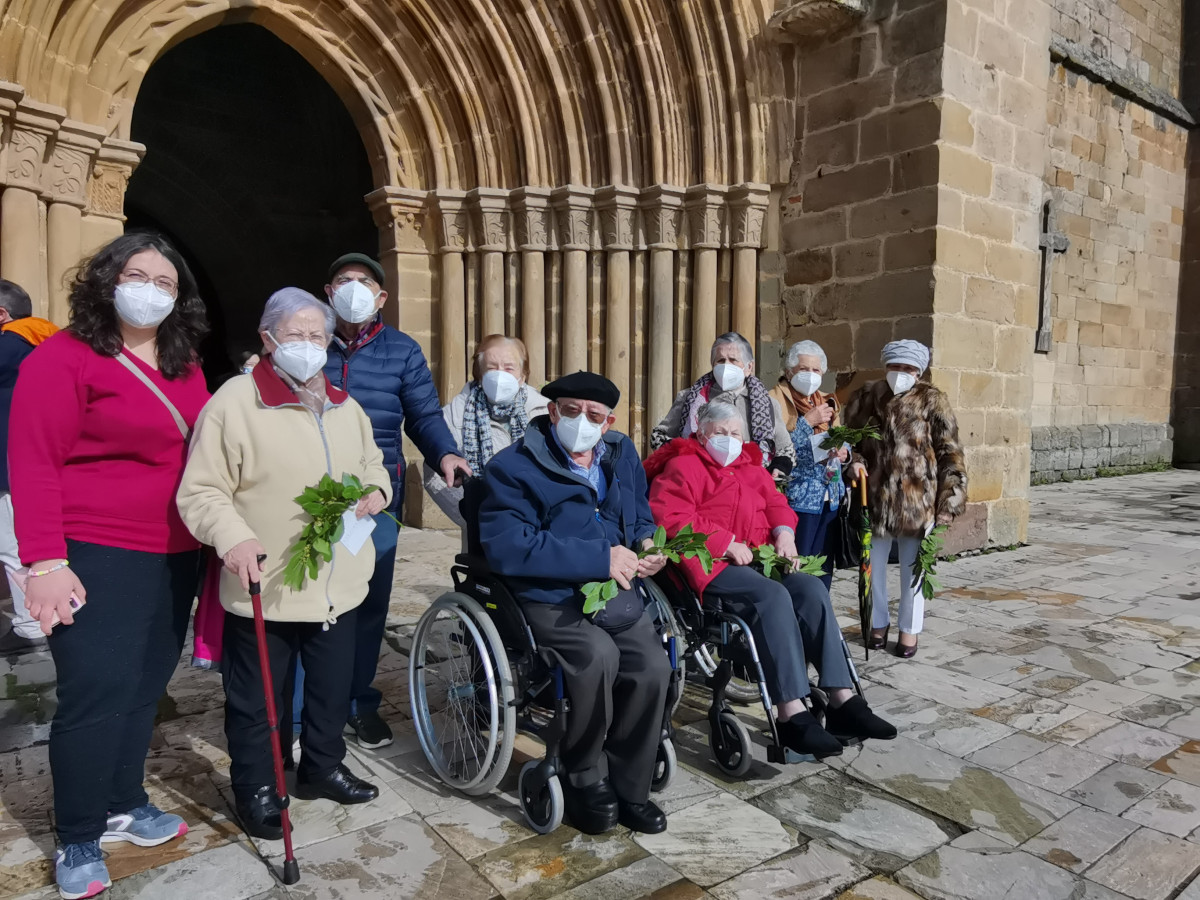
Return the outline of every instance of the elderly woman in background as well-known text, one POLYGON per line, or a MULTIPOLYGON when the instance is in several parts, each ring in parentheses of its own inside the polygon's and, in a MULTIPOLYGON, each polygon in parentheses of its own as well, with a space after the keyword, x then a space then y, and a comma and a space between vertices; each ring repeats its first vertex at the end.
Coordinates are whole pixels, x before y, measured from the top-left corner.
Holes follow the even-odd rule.
POLYGON ((845 423, 856 428, 874 421, 881 431, 881 440, 866 440, 859 448, 872 475, 869 505, 873 529, 872 558, 882 562, 872 579, 873 617, 869 648, 886 649, 890 620, 885 566, 894 539, 897 545, 900 571, 899 637, 893 652, 902 659, 914 656, 923 622, 924 595, 914 591, 912 570, 923 537, 936 525, 949 525, 964 509, 968 485, 956 418, 945 394, 929 382, 920 379, 929 366, 930 350, 915 340, 898 340, 884 346, 881 359, 886 369, 885 379, 868 382, 857 390, 846 405, 845 423))
MULTIPOLYGON (((497 334, 484 337, 473 360, 472 379, 455 398, 443 407, 443 416, 460 452, 475 473, 482 473, 485 465, 499 451, 522 438, 531 419, 547 413, 548 399, 527 384, 529 370, 527 349, 521 340, 497 334)), ((426 464, 424 471, 426 489, 445 514, 461 528, 466 528, 458 507, 464 493, 461 486, 447 486, 443 477, 426 464)))
MULTIPOLYGON (((357 402, 330 384, 322 373, 334 320, 332 309, 303 290, 285 287, 269 298, 259 326, 265 355, 250 374, 231 379, 217 393, 202 413, 178 495, 179 512, 197 539, 214 547, 225 563, 220 584, 220 601, 226 611, 222 663, 226 703, 226 729, 236 812, 248 834, 275 840, 283 833, 274 796, 270 742, 248 584, 260 582, 270 664, 277 694, 281 695, 286 675, 298 655, 305 669, 300 761, 297 768, 296 795, 303 799, 326 798, 344 804, 365 802, 378 796, 378 789, 353 775, 343 762, 355 643, 355 616, 376 563, 371 541, 352 550, 340 541, 332 547, 333 559, 297 590, 282 583, 289 552, 310 520, 293 499, 328 474, 339 482, 347 473, 378 489, 357 502, 358 518, 378 513, 390 499, 390 482, 367 417, 357 402)), ((277 695, 278 710, 292 709, 277 695)))
MULTIPOLYGON (((786 355, 784 372, 771 394, 783 411, 784 425, 791 438, 796 458, 786 490, 789 505, 797 513, 796 548, 800 556, 826 555, 829 559, 822 580, 827 588, 831 585, 833 568, 831 552, 827 540, 829 526, 836 517, 846 491, 843 466, 851 457, 846 447, 829 450, 820 448, 818 438, 838 423, 839 404, 834 394, 821 392, 819 388, 828 367, 826 354, 818 343, 806 340, 794 343, 786 355)), ((861 463, 855 463, 853 477, 857 478, 862 469, 861 463)))
POLYGON ((766 387, 754 374, 754 352, 748 341, 735 331, 718 336, 712 347, 710 357, 713 369, 679 394, 667 414, 651 432, 651 449, 657 449, 673 438, 690 436, 696 433, 698 409, 706 403, 717 400, 731 404, 737 410, 741 420, 743 433, 758 446, 762 453, 764 467, 770 465, 777 457, 789 460, 782 471, 790 470, 796 459, 791 439, 784 427, 784 419, 777 400, 771 397, 766 387))

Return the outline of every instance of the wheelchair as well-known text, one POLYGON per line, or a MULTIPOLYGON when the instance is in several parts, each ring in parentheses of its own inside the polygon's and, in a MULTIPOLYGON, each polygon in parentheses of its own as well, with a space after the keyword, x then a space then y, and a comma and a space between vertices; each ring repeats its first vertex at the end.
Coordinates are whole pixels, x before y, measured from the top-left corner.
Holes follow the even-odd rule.
MULTIPOLYGON (((427 759, 441 782, 470 796, 482 796, 493 790, 507 774, 518 730, 535 735, 546 744, 545 758, 527 761, 519 772, 517 788, 522 811, 530 827, 539 834, 551 833, 562 823, 564 812, 562 778, 566 776, 560 754, 570 712, 562 672, 543 657, 517 599, 498 576, 490 571, 481 553, 475 524, 482 493, 481 478, 466 483, 461 508, 468 526, 468 553, 458 555, 451 571, 454 589, 438 598, 421 617, 414 632, 409 665, 409 694, 416 735, 427 759)), ((674 619, 657 626, 672 667, 651 791, 665 791, 677 769, 671 717, 683 693, 674 619)), ((654 602, 648 591, 642 598, 648 603, 654 602)))
MULTIPOLYGON (((711 690, 711 702, 707 716, 710 728, 710 747, 717 765, 728 777, 743 777, 753 764, 751 733, 730 707, 729 702, 747 704, 760 701, 765 712, 771 739, 766 753, 770 763, 788 763, 811 761, 813 757, 799 754, 785 747, 780 740, 778 727, 756 644, 747 621, 724 608, 719 599, 702 602, 675 567, 669 565, 646 583, 661 618, 671 619, 670 629, 683 649, 678 655, 697 661, 699 676, 711 690)), ((823 690, 810 684, 810 694, 804 703, 823 725, 828 699, 823 690)), ((860 696, 865 696, 848 648, 843 638, 841 644, 849 669, 854 690, 860 696)), ((856 739, 843 742, 848 746, 862 743, 856 739)))

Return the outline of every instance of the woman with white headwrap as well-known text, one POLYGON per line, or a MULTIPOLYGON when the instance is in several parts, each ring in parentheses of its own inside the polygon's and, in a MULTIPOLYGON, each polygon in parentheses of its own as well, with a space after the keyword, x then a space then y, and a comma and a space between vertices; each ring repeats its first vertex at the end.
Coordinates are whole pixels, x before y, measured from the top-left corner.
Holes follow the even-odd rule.
POLYGON ((882 435, 879 440, 865 440, 858 448, 870 473, 870 512, 873 529, 872 559, 880 564, 872 581, 874 612, 869 646, 873 649, 885 649, 890 628, 887 591, 886 564, 893 541, 897 544, 901 575, 899 635, 894 654, 908 659, 917 653, 917 637, 923 626, 923 597, 912 590, 912 570, 922 538, 935 525, 948 525, 965 509, 967 479, 956 419, 945 394, 926 380, 920 380, 930 364, 930 349, 915 340, 889 342, 883 349, 881 360, 886 370, 886 379, 869 382, 858 389, 846 406, 845 423, 859 428, 873 421, 882 435))

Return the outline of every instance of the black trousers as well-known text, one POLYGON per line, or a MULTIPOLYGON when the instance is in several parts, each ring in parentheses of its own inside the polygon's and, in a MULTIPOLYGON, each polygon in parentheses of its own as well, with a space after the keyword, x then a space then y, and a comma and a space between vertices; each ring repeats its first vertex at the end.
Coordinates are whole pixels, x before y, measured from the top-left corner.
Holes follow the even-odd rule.
POLYGON ((634 804, 647 802, 663 720, 671 667, 649 611, 627 630, 611 634, 591 623, 577 607, 527 602, 522 608, 542 652, 562 668, 570 709, 562 753, 570 784, 581 788, 608 776, 618 797, 634 804))
MULTIPOLYGON (((288 737, 283 743, 290 749, 292 703, 284 688, 288 673, 299 657, 305 672, 301 721, 301 756, 296 775, 302 781, 313 781, 331 773, 346 755, 343 731, 349 712, 356 634, 356 609, 339 616, 337 622, 324 631, 322 623, 266 621, 266 637, 280 729, 288 737)), ((225 730, 231 762, 231 782, 236 795, 249 796, 262 786, 275 784, 268 721, 253 618, 227 614, 224 628, 222 672, 226 698, 225 730)))
POLYGON ((792 574, 777 582, 746 566, 728 565, 706 587, 705 597, 720 597, 725 608, 746 620, 756 643, 770 695, 776 704, 805 697, 810 693, 807 665, 810 661, 819 671, 819 683, 822 688, 849 688, 852 684, 835 615, 827 591, 818 578, 803 574, 792 574))
POLYGON ((827 559, 824 574, 819 578, 828 590, 831 586, 834 566, 833 558, 832 534, 830 527, 838 515, 838 507, 832 507, 829 501, 824 501, 820 512, 814 513, 799 512, 795 536, 795 540, 798 556, 816 556, 825 555, 827 559))
POLYGON ((58 625, 49 637, 49 647, 56 665, 58 706, 52 723, 49 745, 57 833, 61 844, 95 841, 102 836, 108 815, 126 812, 149 802, 143 786, 145 763, 159 701, 174 671, 186 636, 189 613, 198 588, 199 550, 166 555, 120 549, 68 540, 67 550, 71 565, 87 591, 86 603, 70 626, 58 625))

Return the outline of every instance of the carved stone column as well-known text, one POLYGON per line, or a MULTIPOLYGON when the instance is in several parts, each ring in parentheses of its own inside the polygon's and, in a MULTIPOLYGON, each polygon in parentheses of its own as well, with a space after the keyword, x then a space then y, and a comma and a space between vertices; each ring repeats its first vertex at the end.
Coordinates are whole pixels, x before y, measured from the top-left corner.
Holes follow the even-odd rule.
POLYGON ((622 401, 615 412, 617 430, 627 432, 632 399, 630 395, 631 333, 630 253, 634 245, 634 220, 638 198, 637 190, 624 186, 609 186, 598 189, 596 196, 596 206, 601 220, 601 237, 606 254, 606 285, 605 374, 620 389, 622 401))
POLYGON ((722 245, 725 231, 725 188, 710 184, 702 184, 687 188, 685 205, 687 210, 690 241, 694 263, 692 317, 692 366, 691 379, 695 380, 711 369, 711 346, 716 337, 717 305, 717 253, 722 245))
POLYGON ((734 330, 748 339, 753 347, 757 345, 757 297, 758 251, 762 244, 765 216, 769 199, 769 185, 747 183, 730 188, 728 204, 733 253, 733 294, 732 325, 734 330))
POLYGON ((592 246, 594 189, 569 184, 554 190, 552 194, 558 245, 562 252, 562 281, 563 285, 562 316, 562 352, 561 373, 568 374, 588 368, 588 274, 587 255, 592 246))
POLYGON ((467 193, 474 219, 475 232, 474 243, 480 255, 480 270, 482 301, 482 334, 505 333, 504 296, 504 254, 508 247, 509 228, 508 191, 490 188, 478 188, 467 193))
POLYGON ((87 201, 88 178, 105 135, 104 129, 66 119, 59 129, 49 161, 43 173, 43 189, 48 201, 47 228, 48 318, 61 326, 67 323, 69 289, 65 282, 66 275, 79 263, 82 256, 82 227, 83 209, 87 201))
POLYGON ((469 369, 467 358, 466 289, 464 266, 464 253, 467 249, 470 225, 465 192, 440 189, 433 193, 434 214, 439 227, 440 257, 440 335, 441 361, 439 386, 442 397, 449 399, 458 393, 466 382, 469 369))
POLYGON ((540 387, 546 379, 546 280, 545 257, 551 237, 550 204, 551 190, 547 188, 524 187, 513 193, 513 205, 517 243, 521 253, 521 335, 529 355, 530 383, 540 387))
POLYGON ((675 301, 675 256, 679 243, 679 228, 684 190, 662 184, 641 191, 642 213, 647 243, 650 249, 650 272, 651 292, 648 355, 647 426, 652 427, 667 413, 673 400, 672 384, 675 301))
POLYGON ((429 252, 422 231, 426 216, 427 191, 385 186, 366 195, 365 199, 379 233, 379 258, 385 273, 384 288, 393 302, 384 305, 383 314, 388 323, 402 328, 419 342, 427 356, 434 358, 432 343, 435 328, 428 302, 431 278, 429 252))
POLYGON ((5 186, 0 199, 0 277, 16 282, 27 290, 34 302, 35 314, 48 315, 48 285, 41 237, 42 199, 44 172, 56 132, 66 114, 63 109, 23 99, 14 110, 4 147, 2 172, 5 186))
POLYGON ((124 226, 123 201, 129 179, 145 152, 145 145, 107 137, 101 146, 88 183, 86 204, 82 224, 82 253, 89 254, 121 234, 124 226))

